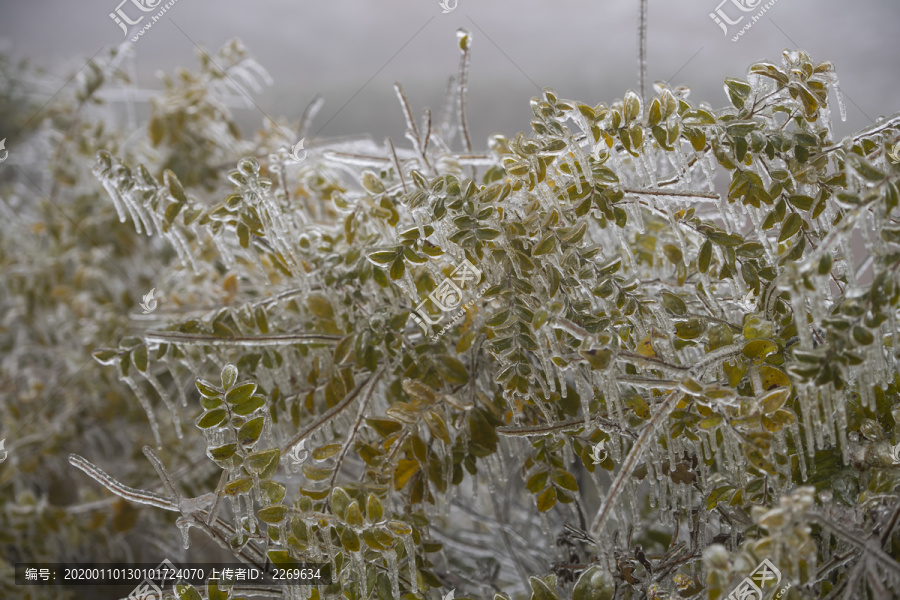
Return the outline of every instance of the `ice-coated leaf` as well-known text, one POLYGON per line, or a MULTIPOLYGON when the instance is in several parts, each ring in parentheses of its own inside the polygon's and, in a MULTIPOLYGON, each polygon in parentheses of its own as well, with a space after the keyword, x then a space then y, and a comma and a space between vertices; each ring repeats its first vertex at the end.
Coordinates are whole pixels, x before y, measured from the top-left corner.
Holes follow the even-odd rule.
POLYGON ((270 505, 262 508, 258 511, 257 516, 266 523, 271 524, 279 524, 288 516, 288 508, 283 505, 277 504, 275 505, 270 505))
POLYGON ((375 495, 371 493, 368 495, 366 509, 367 517, 370 523, 377 523, 382 521, 384 514, 381 502, 378 499, 375 495))
MULTIPOLYGON (((238 371, 235 365, 229 363, 222 369, 221 378, 222 386, 224 390, 229 390, 236 380, 238 375, 238 371)), ((200 393, 203 393, 202 388, 200 393)))
POLYGON ((197 426, 202 429, 206 429, 217 426, 226 420, 227 416, 227 412, 223 409, 214 409, 201 416, 197 423, 197 426))
POLYGON ((332 490, 331 499, 331 503, 332 509, 336 515, 342 519, 346 519, 346 512, 349 507, 351 500, 342 487, 336 487, 332 490))
POLYGON ((265 419, 262 415, 246 422, 239 430, 237 436, 240 443, 244 445, 247 445, 255 443, 261 435, 265 419))
POLYGON ((256 383, 250 382, 245 382, 229 390, 224 399, 230 404, 235 404, 247 401, 252 397, 258 387, 256 383))

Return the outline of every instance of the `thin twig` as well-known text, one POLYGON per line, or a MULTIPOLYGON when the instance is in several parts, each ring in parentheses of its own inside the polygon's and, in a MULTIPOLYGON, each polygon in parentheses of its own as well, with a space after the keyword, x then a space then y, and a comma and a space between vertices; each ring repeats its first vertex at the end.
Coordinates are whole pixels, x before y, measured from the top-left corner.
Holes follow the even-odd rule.
MULTIPOLYGON (((531 426, 517 427, 506 426, 497 428, 497 433, 510 437, 526 437, 543 436, 549 433, 559 431, 572 430, 585 427, 585 419, 581 417, 571 419, 553 424, 531 426)), ((613 422, 599 416, 591 416, 589 421, 600 423, 601 429, 605 428, 614 430, 634 438, 634 434, 621 428, 613 422)))
POLYGON ((679 389, 668 395, 665 400, 659 404, 659 409, 647 423, 623 462, 619 473, 611 485, 608 493, 597 513, 591 526, 590 532, 593 537, 598 538, 611 512, 614 502, 618 500, 618 496, 626 481, 632 474, 645 449, 646 443, 657 430, 657 425, 670 415, 683 394, 679 389))
POLYGON ((312 121, 324 104, 324 99, 320 94, 316 94, 312 101, 306 107, 301 117, 300 124, 298 128, 298 138, 304 138, 312 121))
POLYGON ((176 512, 180 512, 178 505, 169 499, 154 493, 130 487, 123 484, 79 455, 69 454, 69 463, 78 468, 118 496, 136 503, 143 504, 176 512))
POLYGON ((390 148, 394 164, 402 184, 403 189, 404 193, 408 193, 407 185, 404 178, 402 169, 397 156, 395 148, 391 139, 386 137, 386 141, 390 148))
POLYGON ((431 168, 426 155, 425 150, 427 146, 427 139, 430 134, 430 116, 426 136, 426 140, 423 145, 421 137, 407 99, 400 83, 395 83, 394 88, 400 101, 403 110, 407 125, 406 137, 411 141, 423 162, 426 167, 431 168))
POLYGON ((368 389, 364 395, 360 405, 357 417, 353 427, 347 435, 346 439, 337 458, 329 483, 329 487, 333 487, 337 475, 341 468, 344 458, 356 436, 358 430, 365 415, 365 411, 372 396, 377 381, 381 376, 384 370, 379 370, 367 381, 368 389))
POLYGON ((709 198, 710 199, 719 200, 720 198, 719 194, 692 191, 680 190, 643 189, 631 188, 622 188, 622 192, 639 195, 657 195, 664 196, 687 197, 709 198))
POLYGON ((341 412, 353 402, 353 401, 375 376, 380 376, 381 369, 368 378, 347 395, 341 402, 330 409, 317 420, 294 437, 282 450, 280 454, 283 456, 296 444, 329 422, 335 416, 341 412))
MULTIPOLYGON (((470 154, 472 151, 472 145, 465 115, 465 103, 467 88, 467 75, 469 52, 469 47, 471 43, 471 32, 460 30, 459 36, 463 36, 460 41, 461 58, 459 72, 459 99, 458 106, 459 118, 462 131, 465 150, 470 154)), ((476 179, 476 168, 472 165, 472 180, 476 179)))
POLYGON ((422 147, 422 151, 427 163, 427 150, 431 135, 432 131, 432 118, 430 109, 426 108, 424 111, 425 122, 424 125, 425 132, 425 136, 422 147))
POLYGON ((648 4, 647 0, 640 0, 640 10, 638 30, 639 42, 639 82, 641 98, 642 103, 646 101, 647 53, 647 12, 648 4))

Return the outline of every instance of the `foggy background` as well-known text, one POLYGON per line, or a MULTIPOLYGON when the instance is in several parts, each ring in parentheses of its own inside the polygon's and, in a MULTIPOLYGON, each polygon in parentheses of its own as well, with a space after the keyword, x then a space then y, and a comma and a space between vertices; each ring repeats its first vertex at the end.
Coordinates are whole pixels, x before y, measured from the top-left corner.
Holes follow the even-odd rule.
MULTIPOLYGON (((398 80, 404 87, 416 116, 429 106, 437 119, 449 77, 457 72, 459 60, 455 31, 462 26, 473 34, 467 115, 475 150, 485 149, 488 136, 496 132, 509 136, 528 128, 532 115, 528 100, 549 85, 562 97, 591 104, 610 103, 637 85, 637 2, 621 0, 501 1, 459 0, 455 10, 443 15, 438 0, 363 1, 359 0, 300 1, 179 0, 134 44, 136 84, 140 90, 162 89, 156 71, 172 72, 176 66, 197 70, 197 45, 211 55, 230 39, 238 36, 275 82, 253 98, 257 106, 232 108, 246 138, 267 116, 297 118, 318 92, 326 102, 310 129, 313 138, 368 133, 379 143, 388 135, 403 146, 404 121, 391 85, 398 80)), ((783 48, 803 48, 817 61, 830 60, 836 65, 848 111, 848 123, 840 123, 832 94, 833 117, 838 136, 849 134, 900 108, 900 35, 900 3, 895 0, 780 0, 736 42, 730 41, 741 25, 731 27, 727 37, 709 16, 722 0, 649 1, 648 96, 655 80, 692 87, 691 102, 707 101, 716 108, 726 104, 722 81, 727 76, 744 77, 750 63, 764 58, 779 63, 783 48)), ((0 50, 47 69, 58 84, 41 104, 59 90, 74 91, 68 80, 93 56, 106 60, 106 52, 126 39, 109 15, 121 0, 0 0, 0 50)), ((133 19, 142 14, 128 0, 122 9, 133 19)), ((741 13, 728 1, 722 9, 734 17, 741 13)))

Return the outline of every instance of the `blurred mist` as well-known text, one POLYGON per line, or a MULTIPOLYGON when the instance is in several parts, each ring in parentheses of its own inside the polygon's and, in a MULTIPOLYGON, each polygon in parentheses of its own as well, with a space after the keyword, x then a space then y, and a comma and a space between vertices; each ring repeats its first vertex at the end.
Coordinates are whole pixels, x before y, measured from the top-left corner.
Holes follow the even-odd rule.
MULTIPOLYGON (((379 142, 385 136, 402 137, 403 121, 391 84, 402 82, 416 115, 429 106, 435 114, 441 106, 449 77, 457 72, 459 58, 455 33, 460 26, 472 31, 473 41, 467 116, 475 149, 483 149, 491 133, 510 135, 527 128, 532 115, 527 101, 548 85, 562 97, 593 104, 612 101, 637 84, 637 1, 565 0, 553 2, 459 0, 456 10, 442 15, 438 0, 364 2, 360 0, 300 1, 179 0, 136 44, 136 83, 142 90, 162 87, 154 73, 182 66, 195 70, 197 45, 211 53, 231 38, 239 37, 275 80, 273 85, 253 98, 257 106, 234 110, 245 134, 261 125, 264 115, 296 118, 318 92, 327 102, 311 128, 314 134, 328 137, 366 132, 379 142)), ((721 83, 726 76, 743 77, 750 62, 766 58, 779 62, 782 49, 800 47, 810 52, 814 60, 834 61, 847 99, 848 123, 835 123, 839 135, 850 133, 900 108, 900 78, 898 72, 900 4, 894 0, 780 0, 734 44, 709 17, 721 0, 691 0, 674 3, 649 1, 649 81, 666 80, 692 88, 691 101, 705 100, 718 107, 727 102, 721 83)), ((120 0, 44 0, 26 3, 1 0, 0 36, 6 51, 44 67, 59 78, 60 89, 90 56, 123 42, 123 33, 109 16, 120 0)), ((122 10, 136 17, 140 12, 128 1, 122 10)), ((722 9, 735 16, 740 13, 728 2, 722 9)))

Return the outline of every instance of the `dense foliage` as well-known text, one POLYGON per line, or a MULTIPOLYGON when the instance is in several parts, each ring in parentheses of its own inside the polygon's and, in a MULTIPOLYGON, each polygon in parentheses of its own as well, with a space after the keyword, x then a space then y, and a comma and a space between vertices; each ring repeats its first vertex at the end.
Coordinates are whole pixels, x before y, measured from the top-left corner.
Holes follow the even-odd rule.
MULTIPOLYGON (((786 598, 888 597, 900 578, 898 471, 890 451, 900 436, 897 306, 900 299, 899 169, 887 153, 900 137, 900 117, 885 119, 845 140, 834 140, 827 94, 838 85, 833 66, 787 50, 779 63, 760 62, 724 84, 730 105, 691 104, 687 89, 659 85, 650 99, 631 91, 607 106, 562 100, 550 89, 534 100, 530 134, 491 137, 486 155, 473 154, 465 125, 465 79, 471 38, 460 32, 461 67, 451 113, 440 123, 416 119, 397 85, 411 149, 364 141, 311 140, 301 162, 285 149, 304 137, 314 110, 297 128, 269 121, 252 141, 242 140, 223 101, 235 76, 251 80, 261 72, 236 43, 167 82, 141 139, 127 138, 78 113, 115 70, 93 66, 81 103, 58 116, 79 153, 53 160, 51 202, 66 188, 71 222, 50 219, 28 232, 3 232, 4 378, 23 371, 28 351, 20 337, 63 335, 60 323, 76 328, 104 368, 79 388, 95 396, 88 419, 112 421, 112 411, 142 407, 151 425, 147 462, 138 451, 147 436, 135 424, 115 436, 148 478, 133 482, 149 491, 154 466, 169 493, 123 492, 116 469, 95 467, 113 442, 80 445, 61 433, 74 464, 120 495, 177 512, 185 546, 205 535, 247 563, 330 562, 334 585, 272 589, 288 597, 419 598, 431 588, 487 598, 724 598, 766 558, 779 569, 786 598), (96 155, 93 174, 111 199, 119 221, 168 244, 166 248, 127 237, 76 165, 86 154, 96 155), (65 293, 69 312, 102 304, 114 314, 47 319, 65 293), (137 321, 127 312, 152 286, 160 308, 137 321), (184 481, 168 473, 166 466, 194 465, 184 481), (41 257, 22 253, 25 244, 45 244, 41 257), (51 266, 24 273, 39 257, 51 266), (450 149, 457 135, 465 151, 450 149)), ((240 598, 253 593, 236 588, 177 589, 181 597, 240 598)), ((25 177, 5 186, 3 208, 11 215, 29 183, 25 177)), ((57 427, 83 428, 68 414, 57 427)), ((37 129, 34 138, 60 136, 37 129)))

